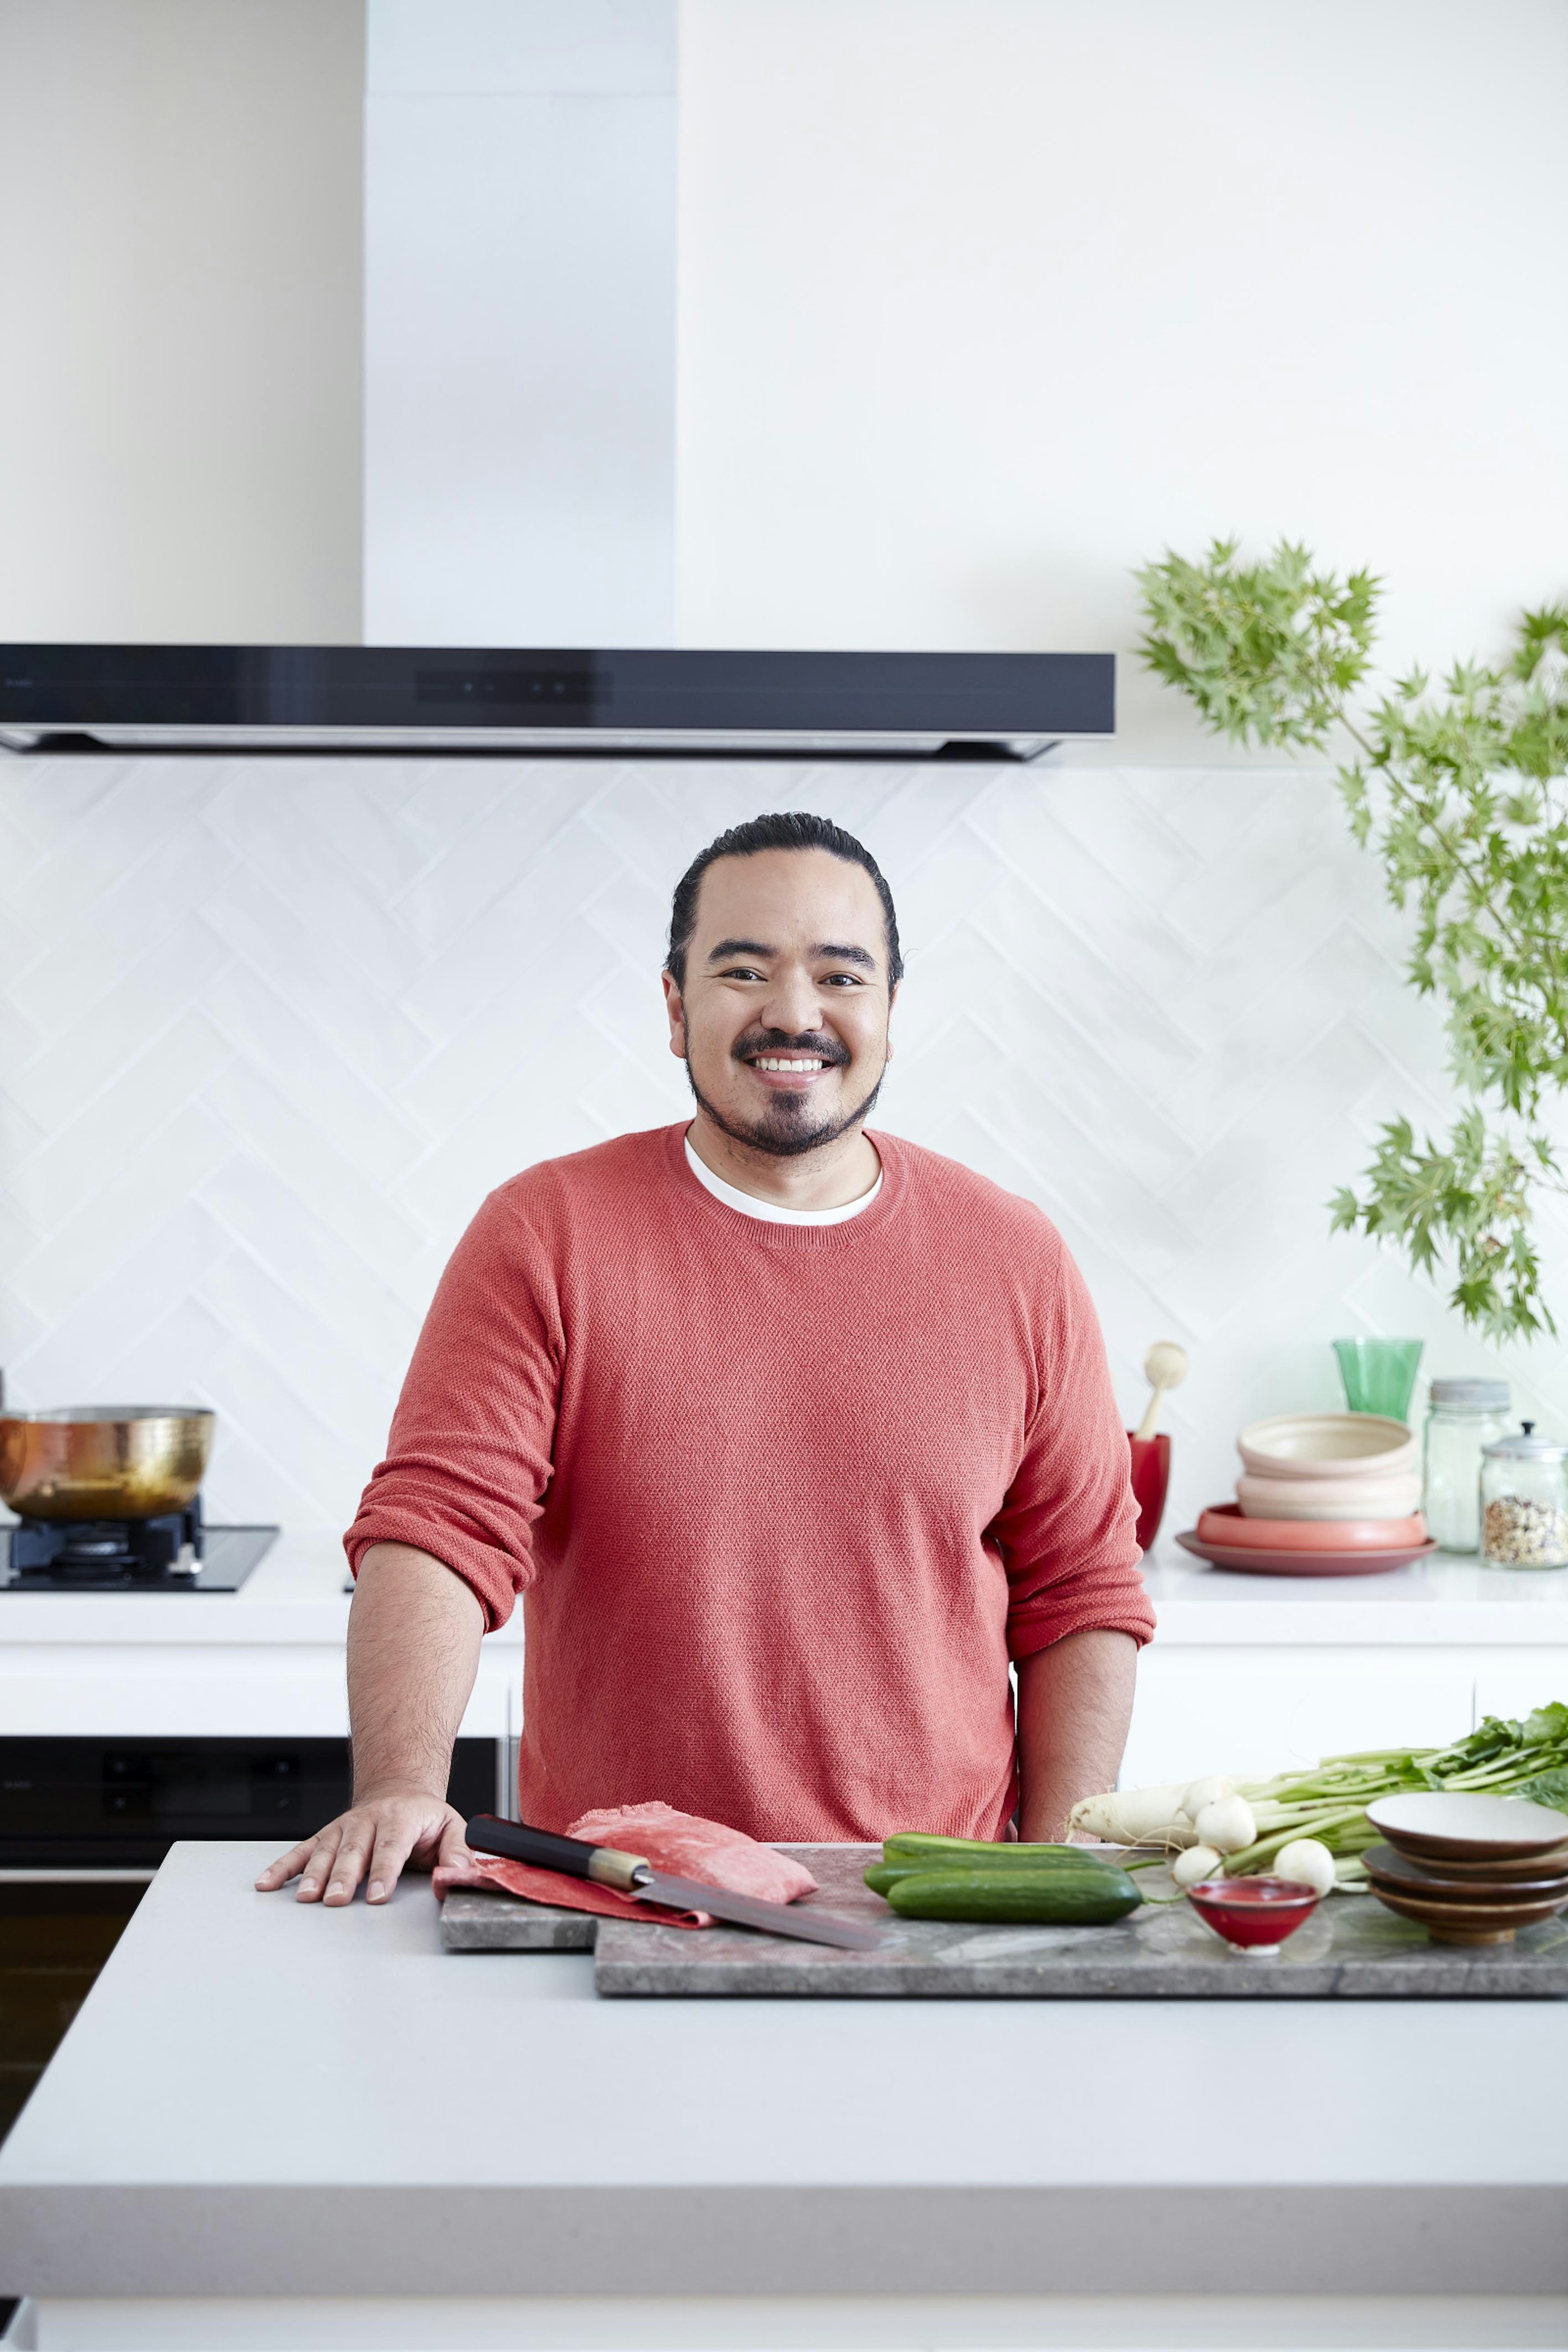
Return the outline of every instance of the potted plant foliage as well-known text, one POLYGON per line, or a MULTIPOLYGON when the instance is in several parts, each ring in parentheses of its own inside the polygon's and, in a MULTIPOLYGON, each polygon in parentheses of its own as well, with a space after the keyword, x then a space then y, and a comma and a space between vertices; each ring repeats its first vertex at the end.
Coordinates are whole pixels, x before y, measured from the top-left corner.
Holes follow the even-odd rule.
POLYGON ((1356 700, 1371 665, 1379 583, 1370 573, 1321 572, 1306 549, 1282 541, 1262 563, 1242 563, 1236 541, 1216 541, 1196 563, 1173 554, 1138 572, 1148 628, 1140 648, 1150 668, 1190 698, 1211 729, 1237 743, 1321 751, 1345 746, 1336 776, 1355 838, 1380 859, 1392 901, 1415 917, 1405 971, 1413 986, 1444 1006, 1450 1076, 1463 1106, 1446 1136, 1419 1135, 1404 1116, 1386 1121, 1359 1187, 1344 1187, 1331 1202, 1333 1229, 1354 1228, 1394 1244, 1415 1269, 1453 1273, 1452 1302, 1466 1321, 1496 1340, 1556 1329, 1542 1291, 1531 1207, 1542 1192, 1568 1192, 1551 1132, 1551 1114, 1568 1076, 1568 604, 1524 614, 1510 656, 1498 666, 1458 665, 1437 688, 1415 670, 1379 698, 1356 700))

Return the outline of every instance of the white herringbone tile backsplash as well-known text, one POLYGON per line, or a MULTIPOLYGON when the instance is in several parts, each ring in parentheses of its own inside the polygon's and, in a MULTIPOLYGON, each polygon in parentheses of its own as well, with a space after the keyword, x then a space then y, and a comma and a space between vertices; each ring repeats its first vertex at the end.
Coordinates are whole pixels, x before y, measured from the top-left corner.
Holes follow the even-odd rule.
MULTIPOLYGON (((910 964, 880 1120, 1036 1200, 1061 1224, 1097 1297, 1126 1412, 1141 1410, 1142 1351, 1158 1336, 1186 1345, 1194 1370, 1169 1412, 1179 1460, 1171 1527, 1231 1486, 1237 1426, 1260 1412, 1338 1401, 1329 1339, 1344 1330, 1421 1332, 1429 1371, 1495 1365, 1428 1288, 1363 1243, 1328 1236, 1324 1200, 1362 1165, 1375 1122, 1396 1108, 1440 1118, 1438 1018, 1399 982, 1400 919, 1382 902, 1374 866, 1348 843, 1328 780, 1304 772, 929 769, 917 766, 57 758, 0 761, 0 1357, 16 1405, 176 1399, 211 1403, 222 1432, 207 1493, 216 1516, 340 1528, 379 1453, 405 1362, 442 1262, 486 1190, 529 1161, 681 1114, 685 1078, 666 1048, 658 975, 670 887, 692 853, 722 826, 773 805, 816 807, 864 835, 891 877, 910 964)), ((1553 1343, 1509 1360, 1521 1410, 1568 1429, 1568 1365, 1553 1343)), ((1568 1225, 1551 1233, 1556 1300, 1568 1312, 1568 1225)))

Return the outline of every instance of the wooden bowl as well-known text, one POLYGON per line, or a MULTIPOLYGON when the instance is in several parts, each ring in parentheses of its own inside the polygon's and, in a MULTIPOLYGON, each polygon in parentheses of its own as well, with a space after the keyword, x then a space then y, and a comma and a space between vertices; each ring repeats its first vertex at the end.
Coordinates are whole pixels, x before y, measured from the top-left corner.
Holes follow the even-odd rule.
POLYGON ((1494 1898, 1469 1904, 1420 1895, 1372 1882, 1373 1896, 1392 1912, 1425 1926, 1434 1942, 1471 1946, 1511 1942, 1518 1928, 1543 1923, 1568 1906, 1568 1890, 1552 1897, 1514 1903, 1494 1898))
POLYGON ((1488 1890, 1501 1889, 1517 1881, 1568 1875, 1568 1843, 1547 1851, 1510 1858, 1499 1857, 1479 1861, 1451 1857, 1430 1857, 1420 1860, 1387 1844, 1368 1850, 1373 1853, 1394 1856, 1410 1867, 1428 1869, 1455 1883, 1477 1885, 1488 1890))
POLYGON ((1529 1876, 1520 1864, 1480 1866, 1494 1874, 1506 1866, 1508 1876, 1456 1875, 1448 1865, 1421 1863, 1384 1844, 1368 1849, 1360 1858, 1376 1885, 1413 1895, 1472 1903, 1495 1900, 1506 1903, 1559 1897, 1568 1903, 1568 1865, 1547 1859, 1550 1867, 1538 1863, 1529 1865, 1529 1876))
POLYGON ((1481 1863, 1538 1857, 1562 1845, 1568 1835, 1568 1816, 1526 1801, 1476 1793, 1421 1792, 1379 1799, 1367 1808, 1367 1818, 1390 1846, 1418 1860, 1458 1860, 1481 1863))

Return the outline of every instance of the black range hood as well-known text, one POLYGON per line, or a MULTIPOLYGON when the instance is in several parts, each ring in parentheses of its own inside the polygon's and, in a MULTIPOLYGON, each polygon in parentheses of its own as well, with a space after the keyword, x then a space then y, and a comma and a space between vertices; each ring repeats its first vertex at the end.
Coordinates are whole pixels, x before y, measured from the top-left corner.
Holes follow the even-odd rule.
POLYGON ((841 754, 1033 758, 1066 738, 1108 737, 1114 729, 1114 657, 1109 654, 900 653, 28 645, 0 646, 0 744, 13 751, 93 748, 841 754))

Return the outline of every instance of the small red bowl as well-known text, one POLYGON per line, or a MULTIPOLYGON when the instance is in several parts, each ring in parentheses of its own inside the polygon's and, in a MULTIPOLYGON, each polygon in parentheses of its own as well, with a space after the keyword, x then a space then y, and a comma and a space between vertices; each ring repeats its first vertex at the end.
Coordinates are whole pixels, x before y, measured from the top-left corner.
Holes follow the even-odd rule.
POLYGON ((1266 1874, 1235 1879, 1207 1880, 1187 1890, 1189 1901, 1207 1925, 1234 1947, 1260 1955, 1273 1952, 1312 1915, 1321 1898, 1314 1889, 1303 1884, 1266 1874))

